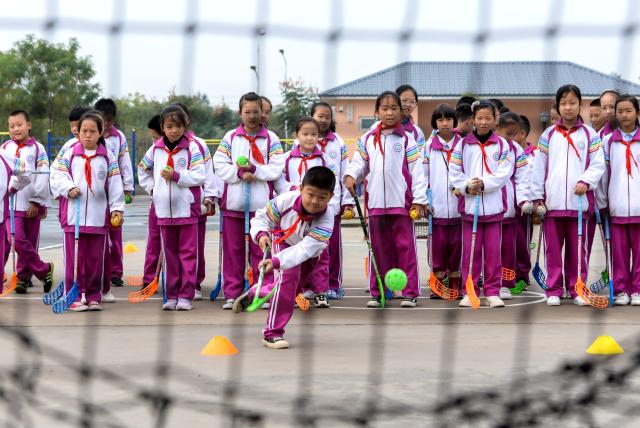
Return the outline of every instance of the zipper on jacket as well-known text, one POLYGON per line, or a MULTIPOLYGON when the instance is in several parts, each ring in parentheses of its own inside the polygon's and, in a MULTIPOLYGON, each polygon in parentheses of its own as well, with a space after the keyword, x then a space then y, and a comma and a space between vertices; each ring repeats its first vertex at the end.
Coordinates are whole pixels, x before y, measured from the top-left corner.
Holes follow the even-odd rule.
MULTIPOLYGON (((84 225, 86 228, 87 224, 88 204, 88 202, 90 195, 88 183, 86 183, 86 189, 85 208, 85 220, 84 225)), ((76 220, 79 222, 79 219, 76 220)))
MULTIPOLYGON (((382 156, 383 166, 383 202, 385 210, 387 208, 386 197, 386 184, 385 163, 385 157, 383 153, 381 151, 382 156)), ((386 151, 386 142, 387 136, 384 136, 385 140, 383 146, 386 151)))
POLYGON ((568 155, 569 151, 567 146, 566 151, 566 158, 565 177, 565 210, 568 210, 568 155))
POLYGON ((170 218, 173 218, 172 211, 172 190, 171 181, 169 181, 169 202, 170 214, 170 218))

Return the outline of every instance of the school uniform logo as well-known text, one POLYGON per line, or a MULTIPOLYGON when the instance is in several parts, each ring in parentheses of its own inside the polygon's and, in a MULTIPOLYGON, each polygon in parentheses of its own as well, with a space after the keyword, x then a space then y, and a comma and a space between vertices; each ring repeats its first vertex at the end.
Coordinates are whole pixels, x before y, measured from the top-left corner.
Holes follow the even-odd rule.
POLYGON ((183 168, 186 167, 187 161, 185 158, 182 158, 178 160, 178 165, 183 168))
POLYGON ((584 141, 578 141, 577 144, 578 149, 583 150, 584 150, 586 146, 584 141))
POLYGON ((104 181, 106 177, 106 175, 105 171, 99 171, 97 175, 98 179, 102 181, 104 181))
POLYGON ((402 144, 398 143, 395 143, 393 146, 393 150, 398 153, 400 153, 402 149, 402 144))
POLYGON ((333 159, 336 159, 337 157, 337 152, 335 151, 330 151, 329 153, 329 157, 333 159))
POLYGON ((492 156, 495 161, 498 161, 499 159, 499 153, 497 152, 495 152, 492 156))
POLYGON ((28 155, 27 158, 27 162, 29 163, 33 163, 35 160, 35 156, 33 155, 28 155))

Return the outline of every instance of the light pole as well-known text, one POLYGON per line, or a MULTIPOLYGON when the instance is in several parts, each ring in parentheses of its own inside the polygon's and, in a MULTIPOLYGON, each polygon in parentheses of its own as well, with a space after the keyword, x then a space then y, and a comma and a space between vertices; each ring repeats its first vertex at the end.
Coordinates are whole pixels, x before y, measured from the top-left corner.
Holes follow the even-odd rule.
MULTIPOLYGON (((286 99, 285 102, 285 118, 284 125, 285 139, 288 139, 288 109, 286 99)), ((279 53, 280 53, 283 59, 284 63, 284 80, 286 86, 287 78, 287 62, 284 49, 279 49, 279 53)))
POLYGON ((257 86, 256 93, 260 94, 260 82, 258 68, 257 69, 256 65, 251 65, 250 68, 255 74, 256 78, 256 82, 257 86))

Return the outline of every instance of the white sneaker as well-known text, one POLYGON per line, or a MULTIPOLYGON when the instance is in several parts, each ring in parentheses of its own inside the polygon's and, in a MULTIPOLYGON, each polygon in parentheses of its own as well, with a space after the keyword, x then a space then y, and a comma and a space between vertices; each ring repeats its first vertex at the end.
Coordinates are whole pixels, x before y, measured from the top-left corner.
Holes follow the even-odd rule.
POLYGON ((284 338, 280 337, 274 337, 272 338, 263 338, 262 342, 264 346, 265 346, 271 349, 285 349, 289 347, 288 343, 284 338))
POLYGON ((93 301, 88 304, 88 310, 93 311, 102 311, 103 309, 102 305, 99 302, 93 301))
POLYGON ((621 292, 616 295, 614 303, 618 306, 624 306, 629 305, 630 301, 630 298, 628 294, 624 292, 621 292))
POLYGON ((303 292, 303 295, 306 299, 311 301, 314 300, 315 294, 312 290, 307 290, 303 292))
POLYGON ((187 299, 179 298, 177 303, 176 306, 176 310, 181 311, 189 311, 192 309, 192 305, 191 301, 187 299))
POLYGON ((162 309, 165 310, 176 310, 177 300, 175 299, 167 299, 167 301, 162 305, 162 309))
POLYGON ((415 298, 405 297, 401 303, 400 302, 400 307, 403 308, 412 308, 417 306, 417 298, 415 298))
POLYGON ((115 297, 111 291, 110 291, 106 293, 103 293, 102 298, 102 302, 105 303, 113 303, 116 301, 115 297))
POLYGON ((366 306, 370 308, 380 308, 381 306, 381 299, 379 298, 373 298, 369 301, 368 301, 366 306))
POLYGON ((640 293, 635 292, 637 293, 632 293, 631 298, 631 303, 629 303, 633 306, 640 306, 640 293))
POLYGON ((464 295, 462 299, 459 303, 459 307, 470 307, 473 305, 471 305, 469 297, 466 295, 464 295))
POLYGON ((489 307, 492 308, 505 307, 504 301, 499 297, 497 296, 487 296, 487 300, 489 304, 489 307))
POLYGON ((235 301, 235 299, 226 299, 226 300, 222 307, 225 310, 229 310, 233 309, 233 305, 235 301))
POLYGON ((265 302, 261 307, 261 309, 268 310, 270 307, 270 302, 265 302))
POLYGON ((547 299, 547 305, 550 306, 560 306, 560 297, 558 296, 548 296, 547 299))
POLYGON ((76 312, 83 312, 89 310, 89 306, 81 302, 75 301, 68 309, 69 311, 76 312))
POLYGON ((574 304, 578 306, 588 306, 589 304, 589 303, 585 301, 582 297, 578 296, 573 299, 574 304))
POLYGON ((197 289, 196 288, 193 300, 196 301, 198 301, 202 300, 202 291, 197 289))
POLYGON ((85 293, 82 293, 81 298, 81 303, 86 305, 87 303, 85 293))
POLYGON ((513 298, 511 292, 509 288, 505 287, 501 287, 499 293, 499 295, 500 299, 505 300, 510 300, 513 298))

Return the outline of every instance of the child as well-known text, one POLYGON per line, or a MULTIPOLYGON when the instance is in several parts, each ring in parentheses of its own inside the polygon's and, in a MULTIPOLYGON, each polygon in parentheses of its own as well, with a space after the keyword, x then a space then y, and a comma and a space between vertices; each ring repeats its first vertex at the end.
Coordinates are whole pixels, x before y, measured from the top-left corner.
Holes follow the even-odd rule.
MULTIPOLYGON (((276 183, 276 193, 282 194, 288 191, 297 190, 300 186, 307 171, 314 166, 328 166, 328 157, 317 147, 319 131, 318 123, 310 117, 301 117, 296 124, 296 138, 293 149, 286 154, 285 166, 283 174, 276 183)), ((329 262, 330 258, 328 249, 320 253, 314 272, 310 274, 307 283, 303 283, 304 297, 314 302, 314 306, 320 308, 328 308, 327 292, 329 291, 329 262)), ((338 213, 340 209, 340 192, 334 192, 328 207, 332 213, 338 213)))
MULTIPOLYGON (((504 303, 499 296, 501 280, 501 252, 500 247, 503 215, 505 211, 502 188, 506 185, 513 171, 514 166, 509 155, 509 143, 494 132, 497 110, 493 103, 484 100, 474 103, 472 108, 475 130, 466 136, 457 146, 452 155, 449 171, 449 176, 454 186, 461 194, 459 209, 462 216, 462 257, 461 268, 463 280, 468 277, 470 260, 473 256, 473 269, 472 276, 477 296, 480 288, 476 285, 482 271, 484 292, 490 307, 503 307, 504 303), (474 255, 470 254, 470 250, 476 195, 482 199, 478 209, 478 221, 474 255)), ((465 294, 459 305, 463 307, 471 307, 469 296, 465 294)))
MULTIPOLYGON (((262 343, 268 348, 277 349, 289 348, 289 344, 284 338, 285 327, 292 316, 296 295, 300 292, 302 284, 318 269, 319 257, 326 250, 334 220, 334 213, 328 208, 336 183, 335 173, 326 167, 316 166, 309 169, 305 175, 299 190, 284 193, 269 201, 265 208, 259 209, 251 222, 251 238, 264 252, 267 246, 271 247, 271 257, 259 264, 267 272, 275 270, 275 280, 271 282, 265 281, 259 296, 264 296, 275 287, 279 287, 273 296, 264 330, 262 343)), ((233 306, 234 312, 240 312, 246 308, 255 291, 253 286, 250 290, 241 295, 233 306)))
POLYGON ((550 111, 550 119, 551 123, 555 123, 559 121, 560 120, 560 116, 558 112, 558 108, 556 104, 555 104, 551 106, 550 111))
POLYGON ((604 151, 609 167, 602 180, 608 201, 610 220, 612 263, 611 271, 616 295, 615 304, 640 306, 640 234, 640 204, 637 196, 640 191, 640 173, 638 162, 640 155, 640 124, 638 120, 640 113, 640 107, 636 97, 629 95, 621 95, 615 103, 616 119, 620 127, 606 136, 603 142, 604 151), (634 262, 630 266, 630 256, 634 262))
MULTIPOLYGON (((419 159, 419 151, 412 133, 406 132, 401 123, 402 117, 400 97, 395 92, 385 91, 376 99, 375 110, 380 120, 376 128, 365 133, 357 142, 357 150, 345 173, 344 185, 355 196, 357 182, 367 177, 366 203, 369 215, 369 228, 372 247, 380 274, 384 276, 389 269, 400 268, 407 274, 408 282, 402 293, 403 299, 400 306, 406 308, 415 307, 420 293, 414 225, 408 214, 412 211, 417 212, 417 218, 422 217, 427 203, 425 182, 419 159)), ((376 308, 381 306, 381 297, 373 267, 370 265, 370 291, 372 298, 366 306, 376 308)))
MULTIPOLYGON (((272 197, 274 183, 282 174, 284 163, 283 151, 277 136, 262 125, 262 101, 259 95, 251 92, 242 96, 239 103, 239 113, 242 123, 238 128, 227 132, 217 149, 213 159, 215 173, 225 182, 220 205, 222 211, 224 228, 223 251, 223 289, 226 300, 222 309, 232 309, 234 300, 242 293, 245 268, 245 245, 244 238, 246 189, 248 188, 250 204, 247 208, 251 219, 259 207, 264 207, 272 197), (248 165, 243 166, 238 163, 239 156, 245 156, 249 161, 248 165)), ((250 261, 254 277, 257 281, 258 273, 257 266, 261 259, 260 247, 250 242, 250 261)))
POLYGON ((508 300, 512 298, 510 289, 515 287, 517 262, 517 232, 520 222, 520 218, 531 214, 533 210, 533 205, 529 200, 529 188, 530 178, 527 157, 523 149, 515 140, 524 133, 520 115, 513 112, 505 112, 500 115, 498 126, 498 134, 509 143, 509 157, 513 167, 510 180, 504 188, 504 192, 506 196, 506 209, 502 222, 501 260, 503 269, 513 273, 513 279, 503 277, 500 293, 501 299, 508 300))
POLYGON ((320 101, 312 105, 310 115, 318 122, 319 132, 318 148, 328 157, 328 166, 336 175, 338 183, 336 191, 340 196, 340 210, 335 214, 333 230, 329 243, 329 290, 327 294, 329 299, 341 299, 344 294, 342 279, 343 270, 342 264, 341 216, 345 214, 353 216, 353 198, 346 188, 342 187, 342 181, 349 163, 349 158, 344 140, 335 132, 335 124, 333 118, 333 110, 328 103, 320 101))
MULTIPOLYGON (((97 101, 95 105, 95 109, 101 112, 105 118, 104 135, 107 149, 117 156, 125 197, 127 200, 132 200, 134 187, 134 180, 133 171, 126 138, 124 134, 114 126, 117 113, 117 108, 115 102, 111 99, 102 98, 97 101)), ((105 289, 103 290, 105 302, 112 302, 115 300, 110 290, 112 284, 119 287, 124 285, 122 278, 123 274, 122 228, 109 228, 109 254, 111 270, 111 281, 105 284, 105 289)))
POLYGON ((414 124, 412 114, 418 104, 418 95, 416 90, 411 85, 400 85, 396 90, 396 92, 400 98, 403 118, 401 123, 407 132, 412 133, 418 147, 419 152, 421 152, 426 141, 423 131, 419 127, 414 124))
POLYGON ((272 109, 273 109, 271 101, 266 97, 265 96, 261 96, 261 105, 262 111, 261 120, 262 126, 268 129, 270 117, 272 109))
POLYGON ((21 162, 25 163, 27 168, 32 172, 29 185, 18 191, 14 198, 15 222, 15 248, 18 258, 16 267, 18 280, 15 293, 26 294, 33 275, 43 282, 44 293, 49 293, 53 282, 53 263, 43 262, 38 253, 41 220, 46 218, 47 208, 50 204, 49 179, 49 163, 47 154, 43 145, 36 141, 34 137, 30 136, 31 124, 28 113, 23 110, 17 110, 10 113, 8 120, 9 131, 11 139, 2 144, 3 151, 21 162))
MULTIPOLYGON (((449 178, 449 162, 452 153, 462 139, 454 130, 458 124, 455 110, 446 104, 440 104, 434 109, 431 119, 431 126, 436 132, 424 147, 423 154, 423 166, 426 183, 432 194, 433 225, 432 234, 432 270, 437 278, 442 282, 445 277, 449 277, 449 287, 460 291, 460 268, 462 231, 461 226, 461 217, 458 211, 458 197, 453 192, 453 186, 449 178)), ((440 298, 433 292, 429 298, 435 299, 440 298)))
POLYGON ((81 258, 78 262, 77 283, 88 304, 79 296, 69 309, 75 312, 103 310, 101 305, 103 283, 109 280, 108 258, 104 256, 108 250, 108 231, 111 224, 121 225, 124 200, 122 185, 116 155, 106 149, 103 136, 104 128, 104 119, 98 111, 92 110, 84 114, 78 123, 80 144, 73 145, 58 162, 58 173, 54 176, 61 196, 68 199, 65 212, 64 243, 65 275, 64 280, 66 292, 70 291, 74 281, 75 256, 74 251, 74 232, 76 220, 75 200, 80 197, 80 236, 78 244, 78 253, 81 258))
POLYGON ((464 137, 473 131, 473 115, 471 105, 464 103, 460 103, 456 108, 457 126, 454 130, 454 132, 462 137, 464 137))
POLYGON ((607 89, 600 94, 600 103, 602 112, 606 121, 599 133, 601 139, 610 134, 616 129, 618 128, 618 123, 616 119, 616 111, 615 104, 620 97, 620 93, 613 89, 607 89))
MULTIPOLYGON (((530 214, 518 215, 519 224, 516 228, 516 275, 515 279, 516 283, 523 280, 527 287, 531 284, 529 277, 531 269, 531 264, 530 247, 533 230, 533 222, 530 214)), ((537 151, 537 147, 531 143, 527 141, 530 131, 530 122, 526 116, 520 114, 521 129, 513 140, 523 149, 527 159, 527 181, 529 185, 529 191, 530 191, 532 168, 537 151)))
MULTIPOLYGON (((589 304, 578 296, 575 289, 578 273, 578 267, 576 260, 580 251, 581 268, 585 281, 588 271, 587 239, 583 240, 584 246, 581 250, 577 248, 578 232, 577 218, 578 197, 583 197, 582 207, 583 211, 592 213, 594 209, 593 191, 596 187, 604 171, 604 159, 600 138, 594 129, 584 124, 580 116, 581 92, 575 85, 564 85, 556 91, 556 102, 561 118, 556 124, 546 129, 540 137, 538 145, 539 151, 533 167, 531 187, 532 197, 537 206, 536 212, 546 213, 544 220, 544 234, 546 249, 547 279, 547 304, 551 306, 559 306, 564 284, 575 304, 581 306, 589 304), (564 276, 563 270, 562 247, 566 244, 564 259, 564 276)), ((583 230, 587 232, 588 214, 583 219, 583 230)))
POLYGON ((600 98, 596 98, 590 102, 589 113, 590 122, 591 126, 598 132, 604 127, 607 121, 606 117, 603 113, 601 106, 600 98))
POLYGON ((201 215, 201 187, 205 179, 204 159, 197 144, 185 135, 188 124, 187 114, 180 107, 172 105, 162 111, 160 120, 163 138, 157 141, 146 153, 138 167, 140 185, 152 196, 157 222, 160 227, 161 243, 164 256, 164 267, 166 274, 166 301, 163 305, 163 310, 191 310, 194 297, 197 271, 198 239, 198 220, 201 215))
POLYGON ((158 139, 162 138, 162 131, 160 125, 160 116, 161 115, 157 114, 153 116, 152 116, 147 125, 148 128, 152 139, 153 141, 157 141, 158 139))

